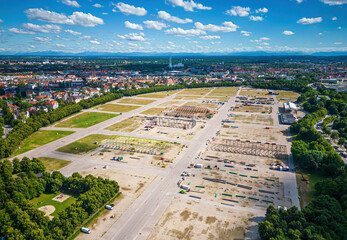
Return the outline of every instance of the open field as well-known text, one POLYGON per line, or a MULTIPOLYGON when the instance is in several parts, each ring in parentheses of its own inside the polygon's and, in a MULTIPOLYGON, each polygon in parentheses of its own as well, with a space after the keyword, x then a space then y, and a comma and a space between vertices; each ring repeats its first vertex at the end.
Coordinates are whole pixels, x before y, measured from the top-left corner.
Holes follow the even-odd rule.
POLYGON ((300 95, 301 94, 291 91, 276 91, 275 92, 280 94, 276 96, 278 101, 283 101, 279 99, 283 98, 290 99, 291 101, 295 101, 300 95))
POLYGON ((156 108, 151 108, 140 113, 140 114, 147 115, 162 115, 165 110, 165 108, 160 108, 154 107, 156 108))
POLYGON ((120 103, 129 104, 142 105, 146 105, 154 102, 156 100, 145 99, 129 98, 123 98, 116 102, 120 103))
POLYGON ((227 96, 232 97, 230 96, 235 96, 239 88, 240 87, 216 87, 211 93, 206 96, 207 98, 215 96, 223 96, 223 97, 227 96))
POLYGON ((252 221, 253 214, 245 214, 232 208, 215 206, 204 202, 199 202, 189 199, 176 198, 174 199, 152 231, 148 239, 156 240, 167 239, 180 239, 219 240, 244 239, 246 228, 250 225, 255 225, 256 223, 252 221))
POLYGON ((252 97, 250 96, 259 97, 268 97, 272 95, 268 95, 269 91, 265 89, 249 89, 243 88, 240 93, 239 95, 242 96, 247 96, 252 97))
POLYGON ((184 104, 183 103, 182 101, 169 101, 165 102, 157 106, 164 107, 170 107, 174 105, 178 105, 177 106, 184 104))
POLYGON ((96 108, 97 110, 111 112, 118 112, 123 113, 131 111, 136 109, 140 107, 139 106, 131 105, 112 104, 105 104, 107 105, 102 105, 96 108))
POLYGON ((223 102, 228 100, 231 98, 227 97, 212 97, 208 95, 209 96, 204 97, 203 100, 212 101, 223 101, 223 102))
POLYGON ((135 130, 140 127, 142 123, 142 119, 139 117, 131 117, 133 118, 129 118, 115 124, 111 126, 106 128, 108 130, 114 131, 131 132, 135 130))
POLYGON ((95 168, 81 172, 81 175, 85 176, 91 173, 93 176, 105 178, 117 181, 120 187, 121 197, 117 198, 113 204, 115 204, 114 210, 110 211, 105 211, 93 222, 90 225, 86 226, 92 230, 91 234, 81 234, 75 239, 100 239, 103 234, 111 227, 113 223, 119 219, 119 218, 127 209, 145 190, 148 186, 156 177, 153 175, 148 175, 138 172, 134 173, 130 171, 123 170, 117 169, 93 169, 95 168))
POLYGON ((181 100, 197 100, 202 99, 202 96, 190 96, 182 95, 178 95, 174 97, 174 99, 181 100))
POLYGON ((272 111, 272 107, 268 106, 258 105, 236 105, 236 109, 235 107, 234 111, 239 112, 243 112, 260 113, 266 113, 270 114, 272 111))
POLYGON ((149 93, 145 94, 137 95, 137 97, 144 98, 164 98, 171 95, 176 93, 182 90, 174 90, 172 91, 166 91, 153 93, 149 93))
POLYGON ((61 202, 53 200, 53 198, 61 194, 62 193, 58 192, 56 193, 47 194, 45 193, 41 194, 41 196, 37 198, 31 200, 29 201, 37 207, 37 208, 48 205, 51 205, 55 207, 55 211, 50 215, 54 217, 58 216, 58 213, 64 210, 75 202, 77 199, 76 197, 72 196, 66 199, 65 201, 61 202))
POLYGON ((70 118, 66 120, 55 125, 57 127, 76 128, 87 128, 99 123, 100 123, 111 118, 118 116, 117 114, 104 113, 90 112, 86 112, 71 118, 70 118))
POLYGON ((20 147, 15 151, 14 155, 18 155, 24 153, 28 151, 59 139, 74 133, 73 131, 59 131, 43 130, 39 130, 31 135, 23 141, 20 147))
POLYGON ((46 157, 39 157, 38 159, 45 165, 47 173, 48 172, 50 172, 58 170, 66 166, 72 162, 69 161, 58 159, 46 157))
POLYGON ((212 110, 216 110, 218 109, 223 105, 215 103, 210 103, 194 102, 187 102, 183 105, 186 106, 194 106, 199 107, 208 108, 212 110))
POLYGON ((212 88, 193 88, 191 89, 185 89, 178 94, 179 95, 201 95, 199 96, 207 94, 208 92, 212 90, 212 88))
POLYGON ((98 148, 99 146, 100 145, 94 143, 98 142, 99 143, 103 140, 109 137, 110 136, 99 134, 92 134, 67 145, 57 149, 57 151, 62 152, 82 155, 87 153, 98 148))

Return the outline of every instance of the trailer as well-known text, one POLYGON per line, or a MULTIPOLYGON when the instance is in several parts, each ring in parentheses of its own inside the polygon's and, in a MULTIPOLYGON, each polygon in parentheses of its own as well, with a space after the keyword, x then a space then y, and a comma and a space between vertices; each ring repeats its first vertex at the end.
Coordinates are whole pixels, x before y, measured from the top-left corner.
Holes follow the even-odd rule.
POLYGON ((186 185, 182 185, 181 188, 185 190, 190 190, 190 186, 186 185))

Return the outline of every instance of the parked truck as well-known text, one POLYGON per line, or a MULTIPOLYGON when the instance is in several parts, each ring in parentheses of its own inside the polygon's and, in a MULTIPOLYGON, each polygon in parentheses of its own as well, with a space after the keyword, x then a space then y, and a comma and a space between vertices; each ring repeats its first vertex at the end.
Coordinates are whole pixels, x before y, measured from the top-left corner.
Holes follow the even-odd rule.
POLYGON ((91 232, 91 230, 85 227, 82 227, 81 230, 81 232, 88 234, 92 233, 91 232))

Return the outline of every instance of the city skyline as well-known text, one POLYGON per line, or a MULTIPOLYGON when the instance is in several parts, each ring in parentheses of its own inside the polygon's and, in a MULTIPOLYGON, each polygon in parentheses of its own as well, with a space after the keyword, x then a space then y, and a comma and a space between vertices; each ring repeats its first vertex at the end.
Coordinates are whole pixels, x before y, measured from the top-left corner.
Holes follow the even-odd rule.
POLYGON ((270 52, 303 52, 309 54, 316 52, 346 52, 346 19, 345 15, 347 0, 312 0, 256 1, 218 1, 214 2, 206 0, 188 1, 180 0, 140 1, 128 0, 119 2, 83 0, 74 1, 70 0, 62 0, 46 2, 41 0, 27 1, 11 1, 5 0, 0 11, 0 54, 8 54, 52 51, 72 53, 85 52, 129 53, 133 52, 180 53, 224 53, 261 51, 270 52))

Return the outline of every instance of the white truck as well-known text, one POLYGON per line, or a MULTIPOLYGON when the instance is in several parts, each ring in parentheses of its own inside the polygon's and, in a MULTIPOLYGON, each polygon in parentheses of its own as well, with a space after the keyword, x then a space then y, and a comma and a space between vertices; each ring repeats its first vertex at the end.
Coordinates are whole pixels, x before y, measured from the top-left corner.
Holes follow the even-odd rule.
POLYGON ((83 227, 81 228, 81 232, 88 234, 92 233, 91 232, 91 230, 87 228, 83 227))
POLYGON ((106 205, 105 208, 109 210, 112 210, 114 208, 110 205, 106 205))

